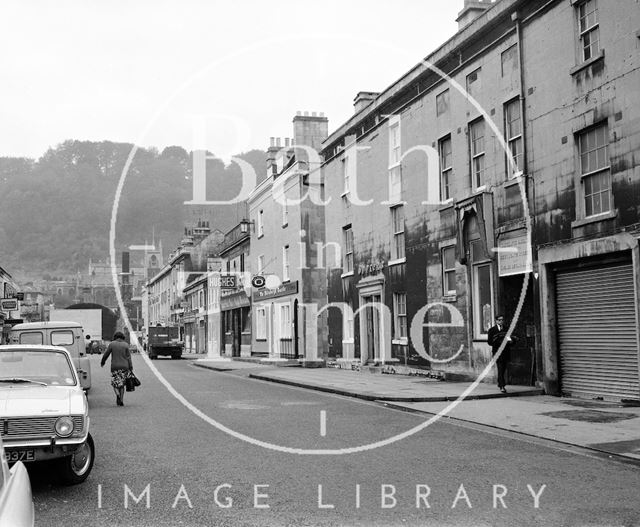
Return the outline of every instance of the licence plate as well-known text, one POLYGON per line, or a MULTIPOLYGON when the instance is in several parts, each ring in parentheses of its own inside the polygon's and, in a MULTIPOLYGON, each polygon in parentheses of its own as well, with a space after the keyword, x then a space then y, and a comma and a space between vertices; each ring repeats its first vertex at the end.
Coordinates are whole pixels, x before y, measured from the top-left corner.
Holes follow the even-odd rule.
POLYGON ((6 452, 7 462, 11 463, 19 461, 35 461, 35 450, 13 450, 6 452))

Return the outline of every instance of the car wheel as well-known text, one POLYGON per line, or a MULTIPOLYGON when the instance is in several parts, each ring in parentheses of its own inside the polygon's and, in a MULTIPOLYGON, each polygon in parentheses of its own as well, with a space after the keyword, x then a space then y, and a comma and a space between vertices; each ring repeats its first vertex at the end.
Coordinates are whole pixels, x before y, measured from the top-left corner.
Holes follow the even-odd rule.
POLYGON ((94 443, 91 435, 89 434, 85 443, 78 448, 71 456, 66 456, 60 460, 61 469, 60 474, 62 483, 66 485, 73 485, 81 483, 85 481, 92 469, 94 463, 95 451, 94 443))

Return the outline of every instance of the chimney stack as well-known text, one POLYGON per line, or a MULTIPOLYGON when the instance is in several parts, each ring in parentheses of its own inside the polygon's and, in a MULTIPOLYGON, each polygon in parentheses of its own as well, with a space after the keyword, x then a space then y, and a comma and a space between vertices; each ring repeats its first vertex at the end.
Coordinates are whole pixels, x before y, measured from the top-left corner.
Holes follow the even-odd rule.
POLYGON ((364 108, 371 104, 379 94, 379 92, 361 91, 360 90, 354 99, 354 109, 356 114, 360 112, 364 108))
MULTIPOLYGON (((310 116, 308 110, 303 113, 299 111, 293 119, 294 133, 293 144, 311 147, 319 153, 322 147, 322 143, 328 136, 328 118, 324 116, 324 112, 312 112, 310 116)), ((298 149, 295 156, 299 157, 302 155, 302 151, 298 149)))
POLYGON ((460 11, 456 20, 458 23, 458 30, 462 29, 468 25, 493 6, 495 0, 464 0, 464 8, 460 11))

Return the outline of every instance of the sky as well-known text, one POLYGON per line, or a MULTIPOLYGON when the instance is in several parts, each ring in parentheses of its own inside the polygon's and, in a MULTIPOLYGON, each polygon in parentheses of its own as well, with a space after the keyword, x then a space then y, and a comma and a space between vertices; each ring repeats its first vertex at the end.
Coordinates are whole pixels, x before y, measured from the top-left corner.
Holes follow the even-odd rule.
POLYGON ((261 0, 55 0, 3 0, 0 10, 0 66, 2 73, 0 108, 0 156, 40 157, 47 149, 69 139, 134 143, 142 147, 179 145, 189 150, 203 147, 223 158, 255 148, 267 149, 270 137, 292 137, 292 117, 299 111, 322 112, 329 118, 329 131, 335 130, 353 114, 353 100, 358 91, 382 91, 456 33, 456 16, 463 6, 463 0, 261 0))

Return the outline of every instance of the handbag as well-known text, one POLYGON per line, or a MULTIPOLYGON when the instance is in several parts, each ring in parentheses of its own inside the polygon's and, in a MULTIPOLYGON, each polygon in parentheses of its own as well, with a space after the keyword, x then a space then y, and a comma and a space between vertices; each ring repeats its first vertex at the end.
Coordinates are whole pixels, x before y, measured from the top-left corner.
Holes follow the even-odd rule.
POLYGON ((129 379, 131 379, 132 386, 135 388, 141 386, 141 381, 137 378, 133 372, 130 372, 130 376, 129 379))

